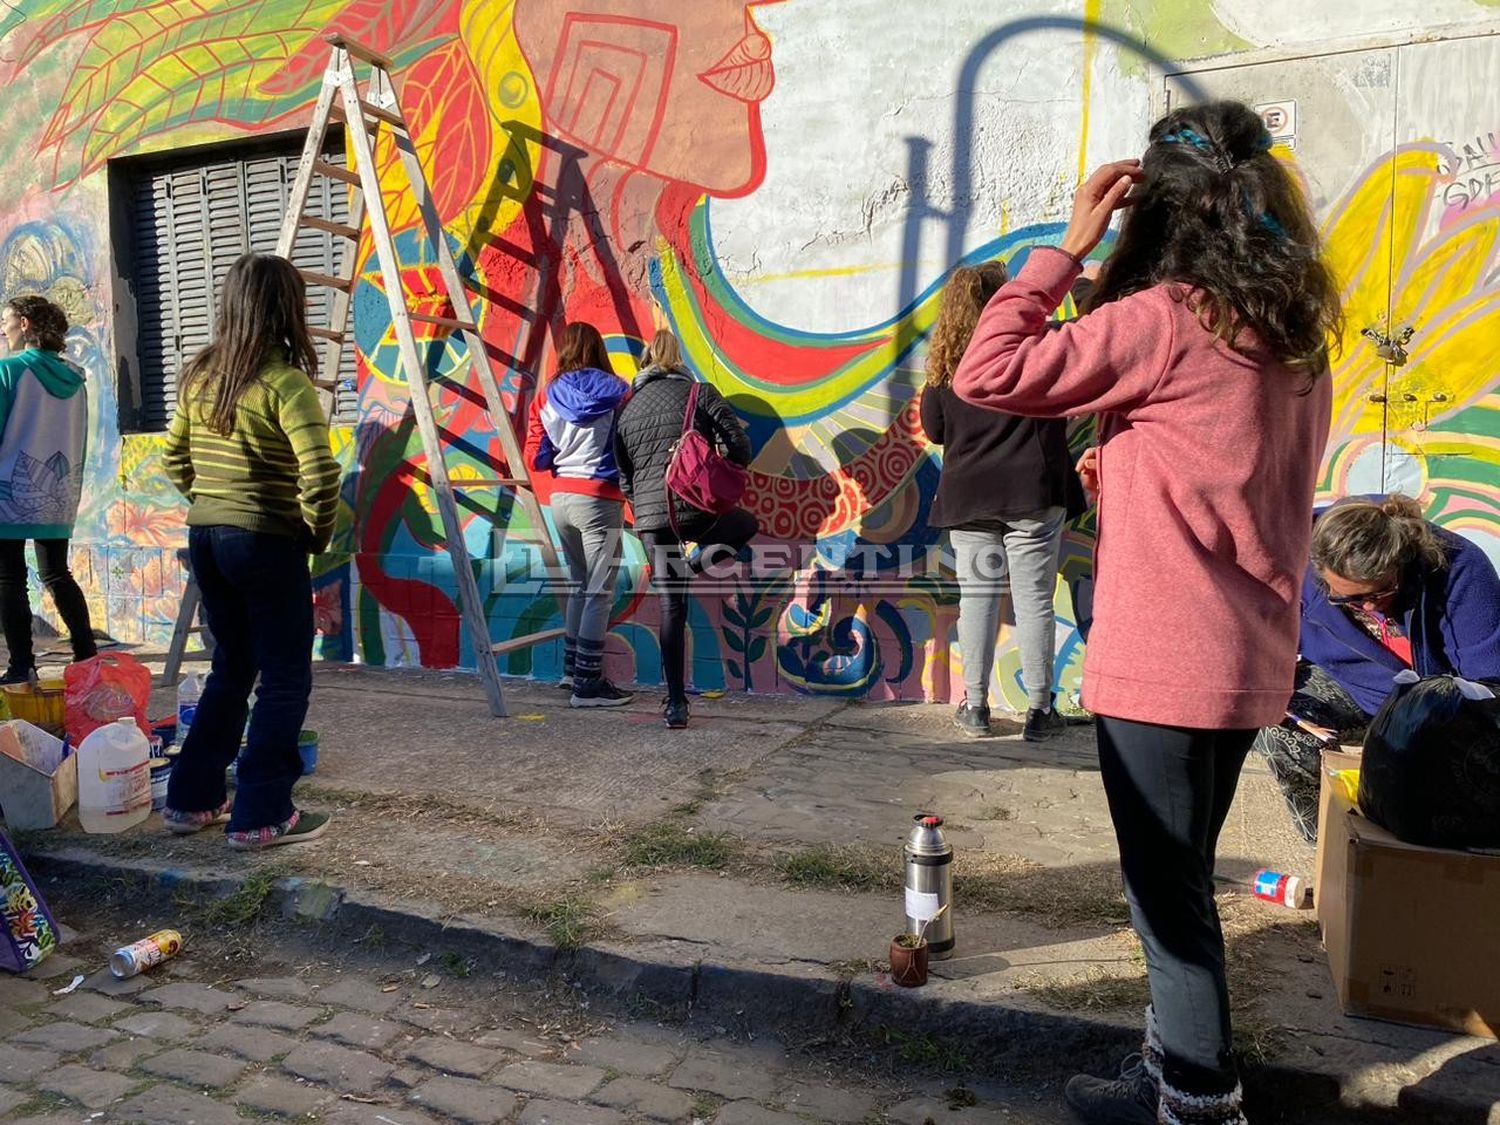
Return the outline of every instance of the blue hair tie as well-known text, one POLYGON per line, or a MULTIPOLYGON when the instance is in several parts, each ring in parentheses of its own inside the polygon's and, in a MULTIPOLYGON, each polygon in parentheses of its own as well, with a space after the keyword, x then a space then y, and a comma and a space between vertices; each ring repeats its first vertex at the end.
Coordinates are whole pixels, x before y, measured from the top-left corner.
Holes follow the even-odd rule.
POLYGON ((1268 213, 1262 212, 1258 219, 1260 225, 1277 237, 1284 240, 1288 237, 1284 227, 1272 216, 1268 213))
POLYGON ((1186 143, 1200 149, 1209 149, 1212 143, 1190 128, 1184 128, 1176 132, 1165 134, 1160 138, 1160 142, 1169 144, 1186 143))

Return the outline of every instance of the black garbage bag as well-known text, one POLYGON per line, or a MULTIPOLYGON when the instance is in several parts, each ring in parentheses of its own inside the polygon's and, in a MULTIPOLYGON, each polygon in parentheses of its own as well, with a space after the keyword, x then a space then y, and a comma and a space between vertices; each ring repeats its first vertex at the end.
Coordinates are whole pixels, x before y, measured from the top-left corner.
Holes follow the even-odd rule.
POLYGON ((1500 847, 1500 698, 1470 698, 1481 691, 1495 692, 1500 685, 1472 685, 1446 675, 1419 679, 1406 672, 1376 716, 1367 733, 1360 771, 1359 804, 1364 815, 1407 843, 1456 849, 1500 847))

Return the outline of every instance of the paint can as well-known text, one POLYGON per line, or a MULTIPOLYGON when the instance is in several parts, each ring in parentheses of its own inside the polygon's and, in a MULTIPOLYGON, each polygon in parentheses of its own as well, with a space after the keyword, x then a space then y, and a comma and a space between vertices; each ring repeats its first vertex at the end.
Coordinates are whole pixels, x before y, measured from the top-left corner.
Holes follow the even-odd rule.
POLYGON ((298 748, 303 764, 303 777, 314 774, 317 766, 319 750, 319 736, 316 730, 304 730, 300 732, 298 748))
MULTIPOLYGON (((152 803, 152 811, 161 812, 166 804, 169 780, 174 763, 171 759, 158 756, 148 762, 152 803)), ((158 747, 155 752, 160 752, 158 747)))
POLYGON ((110 968, 113 975, 122 980, 133 977, 176 955, 182 947, 182 938, 179 932, 172 930, 161 930, 142 940, 117 950, 110 956, 110 968))

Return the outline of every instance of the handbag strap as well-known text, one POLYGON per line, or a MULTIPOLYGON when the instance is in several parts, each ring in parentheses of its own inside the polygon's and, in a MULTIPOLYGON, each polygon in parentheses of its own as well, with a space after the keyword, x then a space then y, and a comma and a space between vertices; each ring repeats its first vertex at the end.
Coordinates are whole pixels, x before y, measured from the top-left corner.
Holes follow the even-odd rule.
MULTIPOLYGON (((694 427, 699 390, 699 382, 694 378, 691 382, 685 409, 683 425, 679 440, 679 444, 694 427)), ((663 481, 669 526, 675 538, 681 543, 681 536, 676 515, 676 505, 677 501, 670 488, 663 481)))
POLYGON ((691 383, 685 409, 683 425, 680 437, 685 437, 694 427, 699 391, 699 383, 695 378, 691 383))

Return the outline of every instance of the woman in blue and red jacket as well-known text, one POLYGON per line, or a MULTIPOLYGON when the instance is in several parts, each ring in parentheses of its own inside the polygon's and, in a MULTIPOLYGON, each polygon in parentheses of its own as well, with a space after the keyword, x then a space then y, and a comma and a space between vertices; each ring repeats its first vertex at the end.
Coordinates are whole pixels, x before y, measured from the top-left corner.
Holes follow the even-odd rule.
POLYGON ((1347 500, 1329 509, 1317 522, 1301 598, 1300 661, 1287 724, 1263 730, 1257 741, 1283 791, 1298 828, 1309 841, 1315 838, 1321 748, 1337 736, 1352 737, 1368 725, 1391 691, 1394 676, 1407 669, 1421 676, 1452 674, 1475 680, 1500 680, 1500 576, 1480 547, 1427 521, 1415 500, 1395 495, 1347 500), (1322 739, 1306 727, 1324 728, 1330 736, 1322 739))

